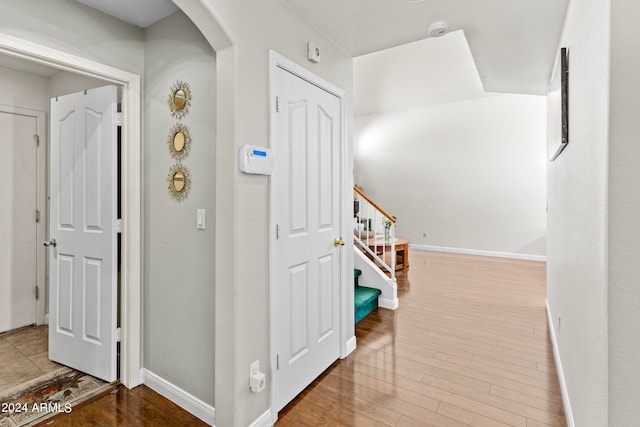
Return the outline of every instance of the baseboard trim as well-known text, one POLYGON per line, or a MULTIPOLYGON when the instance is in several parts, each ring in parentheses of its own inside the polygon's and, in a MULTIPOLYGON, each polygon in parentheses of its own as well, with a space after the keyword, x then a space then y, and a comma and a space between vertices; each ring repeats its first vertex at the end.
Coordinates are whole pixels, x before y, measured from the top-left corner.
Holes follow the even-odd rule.
POLYGON ((397 298, 395 299, 390 299, 382 298, 378 297, 378 303, 379 307, 392 310, 396 310, 399 306, 399 302, 397 298))
POLYGON ((156 392, 210 425, 215 425, 215 408, 152 372, 143 368, 141 372, 142 382, 144 384, 156 392))
POLYGON ((269 409, 260 416, 252 423, 248 426, 251 427, 269 427, 273 426, 273 423, 271 409, 269 409))
POLYGON ((410 249, 443 252, 466 254, 483 256, 504 258, 525 260, 546 262, 547 257, 543 255, 526 254, 505 252, 480 250, 460 248, 446 247, 426 245, 416 244, 410 244, 410 249))
POLYGON ((548 300, 546 300, 546 310, 548 321, 548 326, 550 334, 555 362, 562 396, 566 419, 568 427, 575 427, 575 424, 571 408, 571 406, 564 374, 559 352, 555 330, 548 300))
POLYGON ((345 354, 341 357, 344 358, 346 357, 350 354, 356 349, 356 338, 354 335, 353 337, 349 339, 346 343, 345 348, 345 354))

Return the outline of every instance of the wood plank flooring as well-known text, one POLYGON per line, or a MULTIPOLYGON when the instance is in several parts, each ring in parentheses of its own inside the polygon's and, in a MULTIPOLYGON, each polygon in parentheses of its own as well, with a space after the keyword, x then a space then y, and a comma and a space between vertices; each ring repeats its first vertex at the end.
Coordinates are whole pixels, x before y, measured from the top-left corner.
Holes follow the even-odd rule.
POLYGON ((108 392, 98 396, 74 408, 70 414, 63 413, 43 421, 37 425, 42 427, 46 426, 61 427, 98 426, 160 426, 164 427, 181 426, 206 426, 208 425, 147 387, 142 385, 130 390, 123 386, 118 385, 108 392))
MULTIPOLYGON (((545 267, 543 263, 411 250, 411 268, 398 277, 400 306, 397 312, 378 308, 356 326, 357 350, 344 360, 338 361, 280 413, 277 426, 387 426, 400 427, 423 426, 506 426, 529 427, 566 426, 561 397, 546 323, 545 304, 545 267)), ((61 426, 170 426, 174 425, 199 426, 202 422, 144 386, 130 390, 122 387, 66 414, 45 421, 42 425, 61 426)))
POLYGON ((357 350, 346 359, 337 362, 279 414, 278 426, 512 426, 524 427, 567 426, 547 326, 545 307, 545 263, 411 250, 410 269, 398 276, 400 307, 397 311, 377 309, 356 326, 357 350))

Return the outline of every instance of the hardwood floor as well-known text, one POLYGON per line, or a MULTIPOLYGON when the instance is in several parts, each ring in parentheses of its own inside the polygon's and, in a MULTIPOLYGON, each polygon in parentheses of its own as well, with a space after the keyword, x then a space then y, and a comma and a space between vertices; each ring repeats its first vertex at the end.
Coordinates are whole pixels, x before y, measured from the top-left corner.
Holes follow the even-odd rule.
POLYGON ((401 273, 398 278, 400 308, 396 311, 377 309, 356 326, 357 350, 346 359, 337 362, 279 414, 278 426, 466 426, 513 426, 524 427, 567 426, 547 326, 545 307, 545 263, 420 251, 410 251, 410 271, 401 273))
POLYGON ((206 426, 208 425, 145 386, 142 385, 130 390, 122 386, 117 386, 113 389, 86 402, 73 408, 72 412, 68 414, 64 413, 43 421, 37 425, 42 427, 47 426, 59 427, 110 426, 160 426, 164 427, 179 426, 206 426))
MULTIPOLYGON (((561 397, 546 323, 545 304, 545 267, 543 263, 411 250, 410 271, 398 274, 400 308, 396 311, 377 309, 356 326, 357 350, 347 358, 337 362, 279 414, 278 426, 506 426, 529 427, 566 426, 561 397)), ((121 387, 116 393, 106 394, 83 406, 44 422, 48 426, 169 426, 176 425, 197 426, 205 424, 144 386, 130 390, 121 387)))

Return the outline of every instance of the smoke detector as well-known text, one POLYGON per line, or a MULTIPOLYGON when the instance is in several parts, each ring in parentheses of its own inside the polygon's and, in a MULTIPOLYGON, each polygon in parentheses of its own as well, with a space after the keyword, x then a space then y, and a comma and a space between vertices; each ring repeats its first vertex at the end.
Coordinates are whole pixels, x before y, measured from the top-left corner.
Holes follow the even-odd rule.
POLYGON ((429 25, 427 32, 430 37, 440 37, 444 35, 448 32, 449 26, 447 22, 445 21, 435 21, 429 25))

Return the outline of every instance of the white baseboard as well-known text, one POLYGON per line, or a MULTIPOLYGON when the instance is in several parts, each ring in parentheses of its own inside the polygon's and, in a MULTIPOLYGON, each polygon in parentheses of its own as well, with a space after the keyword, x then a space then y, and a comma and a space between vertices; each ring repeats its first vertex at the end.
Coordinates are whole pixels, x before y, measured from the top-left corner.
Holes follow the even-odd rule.
POLYGON ((526 254, 494 251, 479 250, 471 249, 446 247, 426 245, 416 244, 409 244, 410 249, 443 252, 466 254, 484 256, 505 258, 546 262, 547 257, 543 255, 526 254))
POLYGON ((269 409, 259 417, 252 423, 248 426, 251 427, 269 427, 273 426, 272 414, 270 409, 269 409))
POLYGON ((575 423, 573 418, 571 406, 564 374, 559 352, 555 330, 548 300, 546 300, 546 311, 548 319, 548 324, 555 362, 562 395, 566 419, 568 427, 575 427, 575 423))
POLYGON ((399 307, 399 303, 398 298, 394 299, 380 298, 379 296, 378 301, 378 306, 382 308, 393 310, 395 310, 399 307))
POLYGON ((144 384, 156 392, 210 425, 215 425, 215 411, 214 407, 206 403, 150 371, 143 368, 141 372, 142 382, 144 384))
POLYGON ((356 338, 354 335, 352 338, 347 341, 345 348, 345 354, 341 357, 343 358, 347 357, 350 354, 356 349, 356 338))

